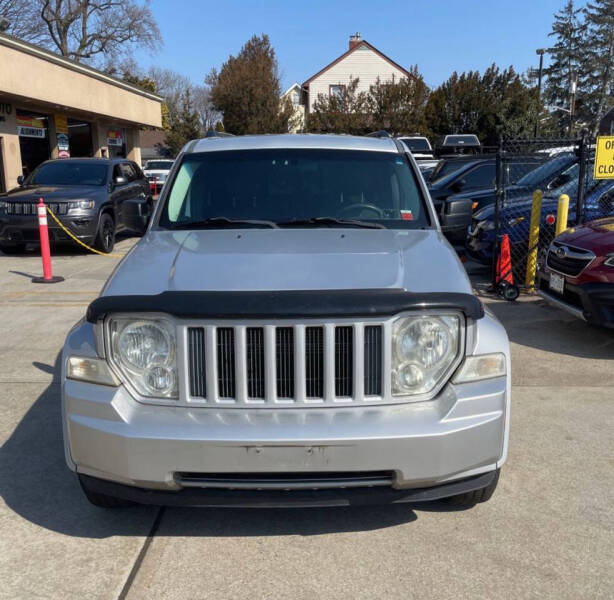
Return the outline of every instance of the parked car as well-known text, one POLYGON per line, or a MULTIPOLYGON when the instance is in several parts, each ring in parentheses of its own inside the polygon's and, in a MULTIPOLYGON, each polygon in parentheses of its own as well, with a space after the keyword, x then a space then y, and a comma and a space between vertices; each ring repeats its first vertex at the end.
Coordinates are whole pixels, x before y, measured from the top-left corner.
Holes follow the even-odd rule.
MULTIPOLYGON (((494 158, 466 162, 462 166, 451 173, 431 183, 429 187, 434 204, 439 216, 443 232, 452 243, 463 243, 473 214, 473 201, 469 198, 458 198, 457 194, 462 191, 476 191, 484 189, 492 189, 496 181, 496 162, 494 158)), ((509 164, 509 168, 506 174, 509 183, 513 183, 533 165, 537 166, 543 161, 540 157, 524 156, 517 156, 509 164)))
POLYGON ((538 276, 538 293, 549 303, 591 323, 614 329, 614 218, 610 217, 593 221, 582 226, 565 231, 553 241, 548 250, 544 263, 541 267, 538 276))
MULTIPOLYGON (((506 202, 522 199, 526 200, 527 194, 531 194, 534 190, 539 189, 545 192, 555 189, 577 178, 578 172, 578 159, 575 153, 564 153, 545 162, 536 161, 531 163, 522 163, 517 167, 506 161, 506 172, 505 198, 506 202), (519 178, 517 177, 523 169, 525 173, 519 178), (516 178, 516 183, 509 183, 516 178)), ((493 187, 463 192, 449 196, 450 201, 471 199, 474 212, 494 203, 496 198, 496 189, 493 187)))
POLYGON ((158 195, 173 165, 174 161, 165 159, 154 159, 146 162, 143 168, 143 172, 150 183, 150 187, 154 195, 158 195))
POLYGON ((419 163, 421 159, 433 159, 434 155, 433 149, 428 138, 424 136, 417 135, 405 136, 397 138, 406 145, 414 157, 419 163))
MULTIPOLYGON (((532 198, 527 197, 524 201, 516 201, 504 207, 499 211, 499 221, 502 225, 502 229, 509 234, 512 256, 523 256, 527 252, 532 204, 532 198)), ((490 205, 475 214, 466 241, 466 253, 473 259, 486 264, 491 264, 493 256, 495 236, 494 205, 490 205)), ((614 182, 594 180, 589 174, 585 193, 584 221, 589 221, 614 214, 614 182)), ((575 225, 576 213, 577 179, 544 195, 541 208, 540 227, 553 229, 558 206, 558 199, 561 194, 568 194, 570 198, 568 221, 570 226, 575 225)), ((592 174, 592 166, 588 169, 592 174)))
POLYGON ((451 502, 470 505, 490 498, 507 455, 510 394, 509 343, 504 329, 474 295, 463 266, 440 232, 427 189, 413 159, 402 144, 390 138, 314 135, 266 135, 191 141, 181 152, 171 180, 165 186, 146 235, 121 262, 83 319, 68 335, 62 355, 62 408, 66 460, 92 503, 111 507, 130 501, 158 504, 277 506, 430 500, 452 497, 451 502))
POLYGON ((472 134, 450 134, 445 136, 441 147, 446 151, 463 151, 467 149, 474 151, 481 149, 481 144, 477 136, 472 134))
MULTIPOLYGON (((138 165, 126 159, 76 158, 45 161, 24 180, 19 178, 20 186, 0 197, 0 249, 6 254, 24 251, 26 243, 39 243, 39 232, 37 216, 37 203, 41 197, 60 221, 82 241, 104 252, 111 252, 114 246, 116 232, 127 230, 137 233, 144 233, 152 208, 152 200, 149 184, 138 165)), ((70 241, 69 237, 51 218, 48 223, 50 242, 70 241)))

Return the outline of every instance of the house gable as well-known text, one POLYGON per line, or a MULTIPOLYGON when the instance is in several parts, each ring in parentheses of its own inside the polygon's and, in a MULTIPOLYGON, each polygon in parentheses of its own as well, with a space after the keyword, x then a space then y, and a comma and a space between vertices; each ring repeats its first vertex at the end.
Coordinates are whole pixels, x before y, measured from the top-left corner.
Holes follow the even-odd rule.
POLYGON ((368 91, 370 86, 376 83, 378 76, 382 83, 393 79, 397 80, 414 76, 363 39, 352 45, 349 50, 304 82, 303 87, 308 90, 309 97, 308 106, 312 106, 319 94, 328 94, 330 86, 341 85, 347 85, 350 79, 359 78, 358 91, 368 91))

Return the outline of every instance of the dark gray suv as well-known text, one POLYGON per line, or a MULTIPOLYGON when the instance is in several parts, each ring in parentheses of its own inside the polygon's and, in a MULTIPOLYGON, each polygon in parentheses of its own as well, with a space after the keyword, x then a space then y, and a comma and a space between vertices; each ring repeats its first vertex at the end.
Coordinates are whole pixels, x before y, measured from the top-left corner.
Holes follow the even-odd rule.
MULTIPOLYGON (((152 209, 152 197, 148 181, 137 164, 126 159, 79 158, 46 161, 37 167, 19 186, 0 197, 0 250, 7 254, 23 251, 27 243, 37 243, 39 239, 36 205, 41 197, 65 226, 82 241, 104 252, 112 252, 117 232, 126 230, 141 234, 145 231, 152 209)), ((69 236, 50 218, 49 223, 50 242, 69 241, 69 236)))

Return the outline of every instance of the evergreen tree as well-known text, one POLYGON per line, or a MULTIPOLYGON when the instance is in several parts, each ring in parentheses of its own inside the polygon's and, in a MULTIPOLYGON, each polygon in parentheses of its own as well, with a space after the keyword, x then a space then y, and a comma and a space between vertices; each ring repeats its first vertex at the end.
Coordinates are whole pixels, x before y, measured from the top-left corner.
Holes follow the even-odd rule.
POLYGON ((287 132, 290 119, 293 111, 290 102, 280 106, 281 87, 276 56, 267 35, 252 37, 242 48, 236 57, 230 56, 218 73, 214 68, 207 78, 207 82, 211 87, 211 100, 214 108, 223 114, 223 120, 226 131, 238 135, 243 134, 276 133, 287 132))
POLYGON ((535 95, 523 79, 511 66, 503 71, 493 64, 482 75, 477 70, 459 74, 454 72, 448 80, 431 93, 426 106, 426 119, 431 132, 437 136, 443 137, 447 134, 458 133, 476 134, 484 145, 495 145, 500 135, 511 137, 527 136, 532 133, 536 117, 537 104, 535 95))
MULTIPOLYGON (((578 86, 578 94, 575 105, 580 108, 584 101, 583 92, 586 88, 585 66, 586 67, 584 38, 585 28, 581 18, 581 9, 576 9, 573 0, 568 0, 564 8, 555 14, 551 32, 549 36, 554 38, 555 42, 550 51, 551 62, 546 71, 547 79, 544 94, 544 104, 570 110, 572 81, 577 78, 578 86)), ((570 129, 570 114, 563 111, 552 111, 550 119, 560 136, 570 129)), ((580 111, 576 111, 576 115, 571 125, 572 131, 578 118, 580 111)))
POLYGON ((586 58, 586 98, 584 111, 589 117, 588 122, 593 135, 597 135, 600 121, 604 115, 614 104, 614 0, 594 0, 587 4, 584 10, 587 31, 585 44, 586 58))

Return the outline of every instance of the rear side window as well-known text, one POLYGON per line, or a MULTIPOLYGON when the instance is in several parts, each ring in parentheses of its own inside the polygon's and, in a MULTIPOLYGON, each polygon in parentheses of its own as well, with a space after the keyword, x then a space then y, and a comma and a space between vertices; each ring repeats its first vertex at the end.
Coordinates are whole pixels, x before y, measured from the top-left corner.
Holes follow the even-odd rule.
POLYGON ((232 219, 255 219, 279 222, 325 217, 377 222, 391 228, 419 228, 430 224, 425 202, 412 169, 404 155, 389 152, 346 151, 314 149, 261 150, 205 152, 186 155, 173 181, 160 221, 160 226, 172 226, 179 223, 217 217, 226 217, 232 219))

